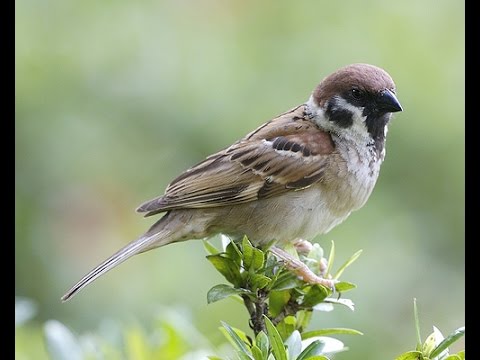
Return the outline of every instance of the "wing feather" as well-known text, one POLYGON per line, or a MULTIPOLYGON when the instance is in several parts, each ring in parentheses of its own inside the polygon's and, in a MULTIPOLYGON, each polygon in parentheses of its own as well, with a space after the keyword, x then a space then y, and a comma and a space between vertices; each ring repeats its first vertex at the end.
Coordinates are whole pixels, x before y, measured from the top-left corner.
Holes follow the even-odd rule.
POLYGON ((144 203, 136 210, 149 216, 160 212, 182 208, 203 208, 223 206, 248 202, 263 198, 277 196, 285 192, 303 189, 321 181, 330 155, 335 149, 330 135, 316 127, 307 117, 304 106, 300 106, 270 121, 231 146, 210 156, 206 160, 187 170, 169 184, 164 195, 144 203))

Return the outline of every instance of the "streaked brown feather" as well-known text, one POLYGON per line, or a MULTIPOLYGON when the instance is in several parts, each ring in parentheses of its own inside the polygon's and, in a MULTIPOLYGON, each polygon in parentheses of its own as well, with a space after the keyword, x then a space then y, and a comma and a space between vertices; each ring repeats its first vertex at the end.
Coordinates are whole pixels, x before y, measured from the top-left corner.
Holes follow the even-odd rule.
POLYGON ((328 156, 335 150, 330 134, 322 131, 308 119, 303 106, 299 106, 261 126, 241 140, 231 146, 212 155, 200 163, 187 170, 171 182, 162 196, 142 204, 137 210, 149 216, 160 212, 182 208, 202 208, 224 206, 248 202, 263 198, 277 196, 285 192, 305 188, 321 180, 328 156))

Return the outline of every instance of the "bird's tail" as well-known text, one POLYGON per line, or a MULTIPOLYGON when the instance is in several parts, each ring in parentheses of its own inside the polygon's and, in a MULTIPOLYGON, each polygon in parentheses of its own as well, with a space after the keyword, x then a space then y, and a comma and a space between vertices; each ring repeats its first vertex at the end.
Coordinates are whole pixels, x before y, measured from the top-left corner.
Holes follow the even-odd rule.
POLYGON ((153 233, 150 231, 138 239, 131 242, 100 264, 88 273, 61 297, 62 302, 68 301, 82 289, 99 277, 128 259, 132 256, 151 249, 165 245, 172 242, 171 236, 171 232, 165 229, 153 233))

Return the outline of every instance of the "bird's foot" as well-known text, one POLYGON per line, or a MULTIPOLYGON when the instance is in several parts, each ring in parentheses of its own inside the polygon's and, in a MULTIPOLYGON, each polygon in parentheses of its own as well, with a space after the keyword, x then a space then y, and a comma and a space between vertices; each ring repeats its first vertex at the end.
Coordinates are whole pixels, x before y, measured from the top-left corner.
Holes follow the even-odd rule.
POLYGON ((325 286, 335 292, 335 285, 339 280, 325 278, 324 272, 326 271, 327 267, 325 263, 322 263, 322 268, 320 269, 322 274, 322 276, 316 275, 313 271, 308 268, 308 266, 283 250, 274 246, 269 249, 276 257, 284 261, 286 268, 291 271, 300 278, 307 283, 312 284, 319 284, 325 286))
MULTIPOLYGON (((307 256, 313 248, 313 244, 310 242, 306 240, 302 239, 297 239, 293 244, 298 254, 301 255, 307 256)), ((328 275, 326 274, 328 267, 328 263, 326 259, 322 257, 319 261, 319 272, 322 278, 324 278, 328 275)), ((316 277, 318 275, 316 275, 312 272, 316 277)))

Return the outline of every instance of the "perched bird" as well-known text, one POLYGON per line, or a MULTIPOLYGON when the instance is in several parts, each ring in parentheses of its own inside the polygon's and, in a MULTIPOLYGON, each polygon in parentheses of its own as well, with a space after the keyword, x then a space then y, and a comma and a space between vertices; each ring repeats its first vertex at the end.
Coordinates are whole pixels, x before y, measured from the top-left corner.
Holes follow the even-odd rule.
POLYGON ((272 119, 230 146, 208 157, 203 161, 185 171, 169 184, 164 194, 139 206, 136 210, 148 216, 166 212, 145 234, 125 246, 87 274, 61 298, 66 301, 95 279, 134 255, 172 243, 193 239, 207 238, 220 233, 234 239, 247 235, 252 243, 259 246, 274 242, 276 246, 326 233, 347 218, 351 212, 362 207, 372 192, 385 156, 385 140, 392 113, 403 110, 396 97, 393 79, 381 68, 366 64, 353 64, 342 68, 323 79, 306 102, 272 119))

